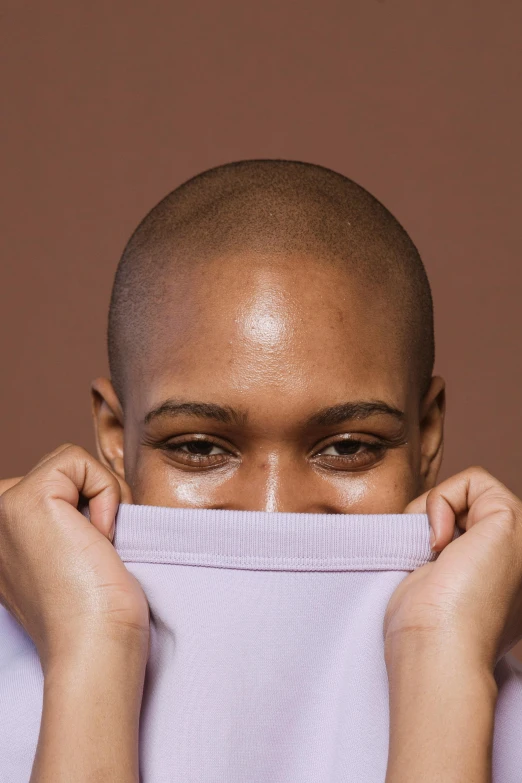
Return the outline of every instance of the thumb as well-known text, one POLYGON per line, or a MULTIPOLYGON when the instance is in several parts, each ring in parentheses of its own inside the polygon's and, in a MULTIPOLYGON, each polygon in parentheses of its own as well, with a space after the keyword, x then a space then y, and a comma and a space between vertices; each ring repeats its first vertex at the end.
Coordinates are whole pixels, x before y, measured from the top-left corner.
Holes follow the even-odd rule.
POLYGON ((406 506, 404 513, 418 514, 417 513, 427 514, 430 527, 430 545, 433 552, 440 552, 452 540, 455 524, 455 515, 452 508, 437 488, 433 488, 418 496, 406 506))

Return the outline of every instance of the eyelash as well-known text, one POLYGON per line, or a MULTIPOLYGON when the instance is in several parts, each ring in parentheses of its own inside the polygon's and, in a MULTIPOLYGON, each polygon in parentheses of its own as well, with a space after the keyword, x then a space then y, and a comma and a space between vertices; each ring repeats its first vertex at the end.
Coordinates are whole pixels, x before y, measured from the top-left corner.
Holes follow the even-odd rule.
MULTIPOLYGON (((162 443, 161 448, 180 457, 179 461, 188 466, 203 468, 210 468, 225 464, 227 457, 232 453, 224 447, 207 437, 203 438, 192 437, 183 441, 162 443), (182 449, 192 444, 207 444, 222 449, 225 453, 212 455, 192 454, 182 449)), ((392 444, 380 443, 374 443, 354 438, 344 438, 326 444, 321 450, 313 456, 314 460, 321 464, 320 460, 316 458, 321 456, 322 452, 327 449, 345 443, 358 448, 351 454, 331 454, 325 456, 334 464, 325 464, 326 468, 341 469, 351 467, 365 467, 373 463, 373 455, 378 458, 374 461, 379 461, 392 444), (360 453, 360 447, 364 447, 366 457, 361 465, 360 453)))

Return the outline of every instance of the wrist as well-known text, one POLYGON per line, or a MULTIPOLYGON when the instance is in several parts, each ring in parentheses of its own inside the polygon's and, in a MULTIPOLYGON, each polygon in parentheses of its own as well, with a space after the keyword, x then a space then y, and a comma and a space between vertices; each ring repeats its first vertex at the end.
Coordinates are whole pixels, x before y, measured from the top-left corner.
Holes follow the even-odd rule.
POLYGON ((468 672, 474 672, 494 681, 493 675, 494 667, 475 640, 463 634, 448 632, 438 629, 433 631, 412 629, 387 635, 384 644, 386 665, 389 675, 397 668, 414 664, 427 667, 453 664, 453 668, 464 666, 468 672))
MULTIPOLYGON (((475 684, 480 683, 480 697, 489 695, 490 701, 494 701, 499 692, 492 668, 486 663, 481 655, 476 653, 472 644, 465 639, 447 638, 437 635, 423 634, 419 635, 409 634, 407 638, 396 638, 392 641, 388 639, 388 645, 385 649, 385 658, 390 688, 400 686, 401 692, 407 688, 412 690, 422 682, 424 691, 432 686, 440 691, 445 689, 452 690, 455 682, 459 684, 458 691, 470 690, 475 684)), ((457 691, 453 691, 454 697, 458 697, 457 691)))
POLYGON ((406 635, 387 640, 386 661, 389 684, 390 734, 389 758, 386 783, 407 783, 422 780, 426 783, 443 780, 447 783, 456 783, 465 780, 490 780, 487 776, 491 766, 495 706, 498 690, 492 671, 473 650, 465 639, 457 640, 433 634, 416 634, 410 632, 406 635))
POLYGON ((132 667, 138 672, 145 668, 149 651, 149 629, 114 625, 100 624, 101 625, 84 626, 77 632, 62 633, 59 638, 52 640, 46 648, 45 653, 40 655, 44 679, 51 679, 65 671, 95 671, 101 676, 112 667, 123 665, 127 668, 132 667))
POLYGON ((147 659, 148 646, 142 636, 132 635, 125 640, 118 634, 114 637, 102 634, 102 640, 96 635, 79 638, 75 647, 62 648, 61 654, 49 659, 44 674, 43 709, 39 739, 31 781, 52 781, 58 783, 71 780, 71 769, 75 772, 74 780, 100 779, 124 783, 138 779, 139 720, 147 659))

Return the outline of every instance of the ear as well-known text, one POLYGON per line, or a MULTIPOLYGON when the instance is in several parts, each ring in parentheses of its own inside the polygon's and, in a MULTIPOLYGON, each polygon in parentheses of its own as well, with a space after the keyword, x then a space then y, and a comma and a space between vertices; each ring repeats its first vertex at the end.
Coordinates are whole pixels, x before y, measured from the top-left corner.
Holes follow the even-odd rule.
POLYGON ((124 458, 124 416, 120 403, 110 380, 106 378, 97 378, 91 384, 91 405, 94 424, 97 453, 99 461, 119 478, 122 489, 122 503, 132 503, 130 489, 125 481, 124 458))
POLYGON ((420 416, 420 439, 421 455, 420 474, 422 487, 420 492, 424 492, 435 486, 443 457, 443 446, 445 403, 445 380, 439 376, 432 376, 430 386, 421 403, 420 416))

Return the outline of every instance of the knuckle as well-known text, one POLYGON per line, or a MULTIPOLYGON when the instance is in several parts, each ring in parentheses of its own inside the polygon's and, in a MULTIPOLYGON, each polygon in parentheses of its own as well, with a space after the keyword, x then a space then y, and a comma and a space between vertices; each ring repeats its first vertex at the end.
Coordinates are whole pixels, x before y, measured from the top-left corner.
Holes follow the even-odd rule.
POLYGON ((519 536, 522 530, 520 509, 508 499, 499 496, 496 505, 497 511, 491 514, 491 521, 496 523, 497 527, 510 537, 519 536))
POLYGON ((520 527, 521 523, 520 514, 520 509, 513 503, 509 500, 504 499, 504 510, 505 524, 513 531, 517 531, 520 527))
POLYGON ((81 447, 73 443, 69 442, 65 443, 64 443, 62 447, 64 452, 69 452, 73 451, 74 452, 78 451, 81 447))
POLYGON ((38 467, 61 457, 69 448, 73 447, 73 443, 66 442, 61 444, 52 450, 43 455, 36 465, 35 467, 38 467))
POLYGON ((81 456, 80 452, 81 448, 72 443, 66 442, 49 454, 41 459, 32 471, 28 474, 33 482, 47 478, 56 470, 70 469, 78 460, 81 456))
POLYGON ((58 456, 76 460, 81 459, 92 459, 90 454, 82 447, 77 444, 69 443, 68 442, 58 456))
POLYGON ((58 446, 45 457, 59 456, 61 454, 74 446, 74 444, 70 442, 64 442, 58 446))
POLYGON ((487 475, 490 476, 491 474, 481 465, 476 464, 470 467, 467 472, 470 473, 474 473, 479 474, 483 476, 487 475))

